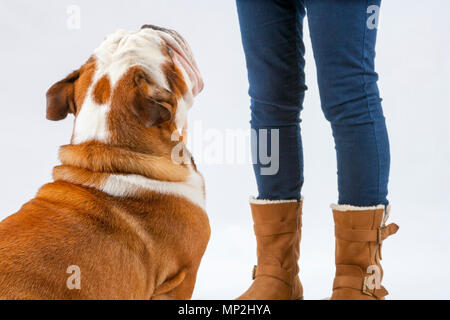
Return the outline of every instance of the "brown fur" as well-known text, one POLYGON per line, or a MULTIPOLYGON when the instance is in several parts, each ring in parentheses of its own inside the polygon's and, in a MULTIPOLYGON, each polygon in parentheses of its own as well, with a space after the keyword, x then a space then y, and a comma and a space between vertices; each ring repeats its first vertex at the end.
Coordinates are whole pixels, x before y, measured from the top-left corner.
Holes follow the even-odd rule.
POLYGON ((74 87, 75 95, 74 97, 75 101, 75 105, 78 106, 76 114, 78 114, 79 111, 84 102, 88 89, 91 86, 93 77, 96 69, 96 62, 94 57, 91 57, 79 70, 80 75, 79 79, 75 82, 74 87))
POLYGON ((107 75, 104 75, 96 84, 93 92, 93 96, 94 102, 95 102, 100 105, 105 104, 108 102, 111 94, 111 87, 109 79, 107 75))
POLYGON ((169 158, 150 154, 140 153, 133 151, 104 145, 96 143, 88 143, 80 145, 68 145, 60 147, 59 156, 60 161, 64 164, 79 168, 90 167, 93 172, 138 174, 150 178, 158 180, 177 182, 186 180, 189 174, 187 167, 183 165, 177 165, 169 158))
MULTIPOLYGON (((156 87, 140 67, 131 68, 112 92, 108 78, 101 79, 95 86, 94 96, 98 103, 110 102, 108 121, 110 138, 108 143, 89 142, 79 145, 62 146, 59 154, 62 165, 54 168, 53 175, 54 181, 42 187, 34 199, 25 204, 20 210, 0 223, 0 299, 189 299, 192 294, 199 265, 210 236, 209 222, 204 210, 183 197, 142 190, 135 195, 124 198, 109 195, 99 190, 111 174, 136 174, 152 179, 175 182, 184 181, 189 177, 188 166, 172 163, 171 150, 177 144, 170 138, 175 128, 172 119, 177 107, 176 102, 187 90, 180 71, 170 61, 164 68, 171 87, 171 95, 156 87), (131 109, 147 104, 147 108, 167 108, 171 119, 147 127, 140 116, 154 117, 157 113, 139 115, 131 109), (66 271, 70 265, 79 266, 81 271, 81 290, 68 290, 66 283, 69 276, 66 271), (136 81, 136 73, 146 82, 144 92, 136 81)), ((64 119, 68 113, 78 114, 92 81, 95 69, 95 59, 91 58, 86 64, 49 90, 47 117, 53 120, 64 119)))

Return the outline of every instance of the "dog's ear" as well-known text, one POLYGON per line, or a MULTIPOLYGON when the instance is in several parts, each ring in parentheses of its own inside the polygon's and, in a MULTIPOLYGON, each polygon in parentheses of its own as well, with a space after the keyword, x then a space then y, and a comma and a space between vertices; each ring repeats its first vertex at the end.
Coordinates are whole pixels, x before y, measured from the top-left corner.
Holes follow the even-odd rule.
POLYGON ((77 70, 68 75, 66 78, 56 83, 48 90, 46 95, 47 103, 46 116, 48 120, 56 121, 65 119, 69 113, 75 114, 76 111, 74 93, 74 85, 75 81, 79 78, 80 74, 79 70, 77 70))
POLYGON ((164 123, 172 119, 174 108, 177 102, 172 92, 157 85, 153 82, 143 70, 137 69, 134 75, 134 81, 136 85, 136 92, 132 107, 135 114, 147 128, 164 123))

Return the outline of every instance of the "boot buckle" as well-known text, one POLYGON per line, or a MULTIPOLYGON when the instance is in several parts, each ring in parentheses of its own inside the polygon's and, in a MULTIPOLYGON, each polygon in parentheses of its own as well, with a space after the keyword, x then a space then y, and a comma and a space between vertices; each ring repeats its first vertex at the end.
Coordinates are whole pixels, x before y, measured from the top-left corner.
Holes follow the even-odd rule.
POLYGON ((255 280, 256 276, 256 273, 257 267, 255 264, 252 271, 252 280, 255 280))

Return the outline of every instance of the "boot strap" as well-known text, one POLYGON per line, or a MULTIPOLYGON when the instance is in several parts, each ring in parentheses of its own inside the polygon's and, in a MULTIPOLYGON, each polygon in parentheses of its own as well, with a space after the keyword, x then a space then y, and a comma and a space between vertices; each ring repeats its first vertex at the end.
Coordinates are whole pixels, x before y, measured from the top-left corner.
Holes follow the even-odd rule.
POLYGON ((256 236, 267 236, 298 232, 297 231, 301 228, 301 218, 294 220, 289 220, 280 222, 262 223, 254 224, 254 231, 256 236))
POLYGON ((380 288, 376 288, 372 290, 367 286, 368 280, 368 276, 363 278, 355 276, 336 276, 334 280, 333 286, 333 290, 341 288, 346 288, 358 290, 363 294, 368 295, 377 299, 383 298, 388 295, 388 291, 381 285, 380 288))
POLYGON ((267 276, 275 278, 282 281, 288 285, 288 286, 292 286, 292 283, 294 276, 293 274, 280 267, 273 266, 267 265, 262 265, 260 266, 254 266, 253 273, 253 277, 252 275, 253 280, 260 276, 267 276))
POLYGON ((338 239, 347 241, 364 242, 375 242, 380 244, 387 238, 397 232, 399 228, 397 224, 392 223, 387 226, 384 226, 374 230, 366 230, 350 229, 342 228, 336 225, 335 228, 335 235, 338 239))

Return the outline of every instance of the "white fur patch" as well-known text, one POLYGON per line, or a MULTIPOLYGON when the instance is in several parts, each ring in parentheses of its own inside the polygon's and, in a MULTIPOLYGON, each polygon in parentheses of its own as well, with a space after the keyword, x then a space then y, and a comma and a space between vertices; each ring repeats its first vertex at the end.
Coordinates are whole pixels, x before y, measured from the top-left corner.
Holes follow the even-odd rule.
POLYGON ((108 136, 109 136, 107 126, 107 114, 109 110, 109 106, 105 105, 99 105, 93 101, 90 95, 87 95, 84 103, 75 121, 74 132, 72 142, 74 144, 80 144, 92 140, 103 142, 107 142, 108 136))
POLYGON ((138 31, 131 31, 119 30, 107 37, 104 41, 95 51, 99 70, 107 72, 111 80, 113 87, 130 68, 136 66, 141 66, 152 78, 158 85, 169 90, 167 79, 162 69, 162 65, 167 62, 167 58, 163 53, 161 49, 163 42, 157 31, 149 29, 143 29, 138 31))
POLYGON ((205 210, 205 199, 203 189, 203 179, 198 173, 193 173, 187 181, 183 182, 170 182, 154 180, 138 175, 111 175, 101 189, 104 192, 110 195, 120 197, 124 197, 136 195, 139 191, 146 190, 162 194, 174 195, 183 197, 205 210))
POLYGON ((188 112, 190 108, 192 105, 191 103, 187 103, 183 98, 178 101, 178 105, 176 113, 174 118, 175 120, 175 124, 180 133, 181 135, 183 130, 183 129, 187 128, 187 120, 188 112))
POLYGON ((249 200, 250 203, 253 204, 261 205, 270 204, 278 204, 285 203, 300 202, 303 201, 303 196, 300 201, 296 200, 298 199, 280 200, 273 200, 257 199, 253 196, 251 196, 249 200))

